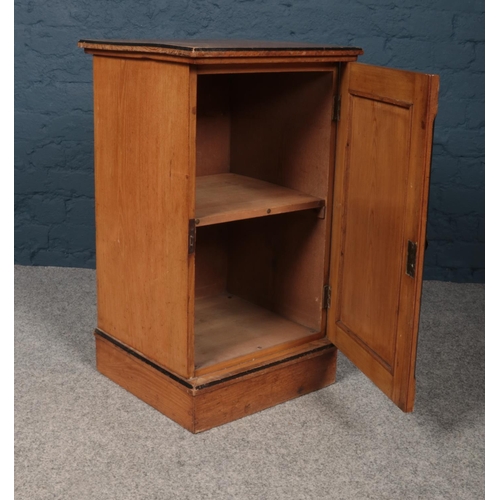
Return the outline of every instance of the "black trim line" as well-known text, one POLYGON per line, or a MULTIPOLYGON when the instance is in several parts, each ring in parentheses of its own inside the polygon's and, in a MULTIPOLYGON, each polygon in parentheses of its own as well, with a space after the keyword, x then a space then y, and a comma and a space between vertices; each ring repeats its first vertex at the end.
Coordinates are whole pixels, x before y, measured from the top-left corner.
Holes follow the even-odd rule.
POLYGON ((268 364, 248 370, 244 372, 238 373, 227 377, 223 379, 219 379, 196 387, 197 391, 198 390, 206 388, 216 385, 220 383, 225 382, 232 380, 269 368, 282 364, 286 362, 292 361, 311 354, 325 350, 334 348, 333 344, 319 347, 309 351, 302 353, 268 364))
POLYGON ((95 334, 100 336, 111 343, 145 363, 165 375, 179 383, 184 386, 190 389, 194 389, 194 387, 183 379, 172 373, 168 371, 144 357, 135 351, 111 337, 99 329, 95 329, 95 334))
POLYGON ((95 329, 95 334, 100 336, 114 345, 120 348, 153 368, 184 386, 190 389, 199 390, 207 388, 257 372, 269 368, 310 355, 315 353, 334 348, 333 344, 321 346, 314 349, 285 358, 277 361, 220 379, 215 380, 198 386, 194 386, 183 379, 159 366, 105 333, 99 329, 95 329))

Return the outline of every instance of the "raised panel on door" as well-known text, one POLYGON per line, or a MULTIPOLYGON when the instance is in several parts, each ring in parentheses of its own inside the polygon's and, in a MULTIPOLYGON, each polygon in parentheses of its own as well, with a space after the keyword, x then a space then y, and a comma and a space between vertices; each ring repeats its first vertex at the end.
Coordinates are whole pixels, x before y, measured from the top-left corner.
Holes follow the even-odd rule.
POLYGON ((332 290, 331 307, 328 313, 328 338, 389 397, 404 411, 412 411, 415 391, 414 373, 421 291, 433 123, 437 110, 437 97, 439 80, 437 76, 377 67, 356 63, 348 63, 341 79, 341 106, 336 161, 330 283, 332 290))

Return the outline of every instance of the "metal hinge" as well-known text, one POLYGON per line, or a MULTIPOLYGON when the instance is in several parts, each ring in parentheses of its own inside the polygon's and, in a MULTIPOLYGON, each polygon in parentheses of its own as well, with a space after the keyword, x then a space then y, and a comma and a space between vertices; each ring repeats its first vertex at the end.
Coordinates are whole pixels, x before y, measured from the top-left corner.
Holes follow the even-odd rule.
POLYGON ((409 240, 408 242, 407 257, 406 274, 413 278, 415 278, 416 259, 417 255, 417 243, 413 242, 409 240))
POLYGON ((340 95, 335 95, 333 96, 332 109, 332 121, 337 122, 340 120, 340 110, 341 100, 340 95))
POLYGON ((190 219, 189 221, 188 238, 188 254, 190 254, 194 253, 195 249, 196 239, 196 224, 195 219, 190 219))
POLYGON ((331 306, 331 287, 330 285, 326 285, 324 286, 323 295, 323 308, 328 310, 331 306))

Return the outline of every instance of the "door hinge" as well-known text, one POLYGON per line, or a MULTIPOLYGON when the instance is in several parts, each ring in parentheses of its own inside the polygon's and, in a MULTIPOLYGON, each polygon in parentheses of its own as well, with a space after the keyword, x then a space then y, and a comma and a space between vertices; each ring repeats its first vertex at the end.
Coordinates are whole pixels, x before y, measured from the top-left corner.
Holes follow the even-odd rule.
POLYGON ((406 274, 413 278, 415 278, 416 259, 417 255, 417 243, 413 242, 409 240, 408 242, 407 257, 406 274))
POLYGON ((337 122, 340 120, 340 110, 341 100, 340 95, 335 95, 333 96, 332 109, 332 121, 337 122))
POLYGON ((326 285, 324 286, 323 295, 323 308, 328 310, 331 306, 331 287, 330 285, 326 285))
POLYGON ((195 219, 190 219, 189 221, 188 238, 188 254, 190 254, 194 253, 195 249, 196 239, 196 224, 195 219))

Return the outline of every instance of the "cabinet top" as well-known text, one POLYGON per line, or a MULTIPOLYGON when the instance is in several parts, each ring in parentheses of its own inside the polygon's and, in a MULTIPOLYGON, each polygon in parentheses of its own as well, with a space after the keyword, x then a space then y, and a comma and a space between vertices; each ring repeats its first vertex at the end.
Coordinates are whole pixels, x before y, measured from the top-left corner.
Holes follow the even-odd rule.
POLYGON ((346 57, 355 59, 359 55, 363 54, 363 49, 356 47, 338 46, 300 42, 261 41, 255 40, 111 40, 95 40, 83 39, 79 41, 78 46, 92 52, 102 51, 137 52, 147 52, 187 58, 253 57, 263 58, 272 57, 346 57))

